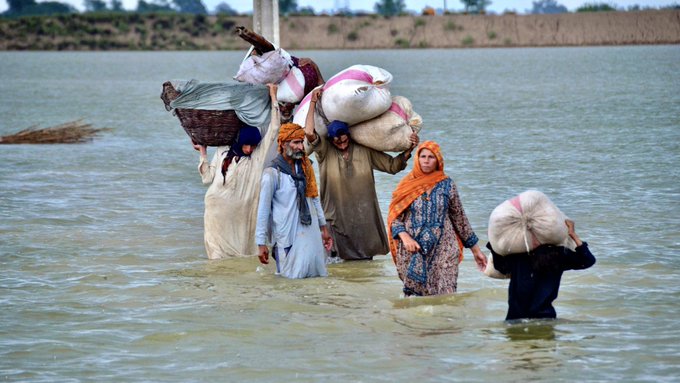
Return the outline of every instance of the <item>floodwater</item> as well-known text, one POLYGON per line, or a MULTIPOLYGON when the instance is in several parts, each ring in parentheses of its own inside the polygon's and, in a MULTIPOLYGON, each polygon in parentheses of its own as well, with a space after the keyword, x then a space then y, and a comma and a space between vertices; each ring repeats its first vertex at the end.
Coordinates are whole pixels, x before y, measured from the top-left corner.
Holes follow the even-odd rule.
MULTIPOLYGON (((531 188, 545 192, 571 218, 599 261, 592 269, 565 273, 556 306, 559 320, 504 324, 508 281, 488 279, 475 269, 470 252, 461 266, 457 295, 411 299, 401 297, 401 284, 390 259, 381 255, 373 261, 329 265, 329 277, 290 281, 273 275, 273 266, 261 267, 256 258, 207 261, 202 243, 203 187, 196 169, 198 159, 177 119, 165 110, 159 96, 164 80, 196 78, 205 81, 226 81, 234 75, 245 52, 0 52, 0 136, 34 125, 46 127, 81 118, 95 126, 112 128, 91 143, 74 145, 1 145, 0 155, 0 380, 37 382, 376 381, 677 381, 680 371, 680 46, 634 46, 624 47, 376 51, 308 51, 292 53, 316 60, 326 78, 355 63, 384 67, 394 75, 391 93, 408 97, 425 122, 421 137, 441 143, 448 173, 457 183, 470 221, 484 246, 489 214, 503 200, 531 188)), ((379 198, 385 215, 392 191, 402 175, 377 175, 379 198)))

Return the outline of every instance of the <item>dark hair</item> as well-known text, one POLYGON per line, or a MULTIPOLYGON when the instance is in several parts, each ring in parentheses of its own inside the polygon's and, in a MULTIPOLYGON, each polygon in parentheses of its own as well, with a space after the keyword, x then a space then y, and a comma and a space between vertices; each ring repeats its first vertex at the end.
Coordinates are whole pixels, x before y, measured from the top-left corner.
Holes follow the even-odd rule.
POLYGON ((546 273, 551 272, 557 272, 562 271, 561 266, 561 262, 560 260, 563 255, 565 248, 561 246, 547 245, 542 245, 530 252, 528 256, 530 257, 533 271, 546 273))

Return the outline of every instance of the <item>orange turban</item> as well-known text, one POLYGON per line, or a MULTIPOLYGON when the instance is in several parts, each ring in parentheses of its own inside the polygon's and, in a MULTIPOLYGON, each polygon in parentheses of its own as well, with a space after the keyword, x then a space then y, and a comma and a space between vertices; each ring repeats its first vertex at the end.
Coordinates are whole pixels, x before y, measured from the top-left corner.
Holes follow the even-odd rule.
MULTIPOLYGON (((402 179, 394 191, 392 199, 389 208, 387 225, 390 248, 393 260, 396 264, 397 241, 393 238, 391 230, 392 222, 411 206, 411 204, 421 195, 431 189, 438 183, 449 177, 444 172, 444 162, 440 147, 435 141, 426 141, 421 143, 416 152, 415 161, 413 170, 402 179), (437 169, 426 175, 422 170, 419 161, 419 157, 420 153, 423 149, 427 149, 433 153, 437 159, 438 163, 437 169)), ((460 260, 462 261, 462 244, 458 238, 459 246, 461 249, 461 256, 460 260)))
MULTIPOLYGON (((290 141, 305 138, 305 131, 300 125, 293 123, 287 123, 280 126, 278 138, 277 140, 279 153, 284 154, 284 143, 290 141)), ((305 154, 302 160, 302 167, 306 180, 306 185, 305 196, 314 198, 319 195, 313 167, 311 162, 305 154)))

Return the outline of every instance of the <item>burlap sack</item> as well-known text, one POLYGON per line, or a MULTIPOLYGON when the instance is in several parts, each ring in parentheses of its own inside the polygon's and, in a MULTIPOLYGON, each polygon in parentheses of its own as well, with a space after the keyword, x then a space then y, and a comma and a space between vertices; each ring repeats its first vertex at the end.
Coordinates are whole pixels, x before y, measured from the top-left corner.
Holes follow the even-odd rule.
POLYGON ((575 245, 569 236, 565 221, 566 217, 552 202, 546 195, 539 191, 531 190, 522 193, 515 197, 504 202, 495 208, 490 215, 488 229, 488 237, 492 247, 499 255, 506 255, 516 253, 528 252, 543 244, 560 245, 574 249, 575 245))
POLYGON ((379 116, 370 120, 362 122, 350 128, 350 134, 353 140, 363 145, 380 151, 395 152, 400 152, 406 150, 411 147, 410 135, 414 132, 420 132, 422 125, 422 120, 421 116, 413 111, 412 104, 407 98, 400 96, 395 96, 389 109, 379 116))

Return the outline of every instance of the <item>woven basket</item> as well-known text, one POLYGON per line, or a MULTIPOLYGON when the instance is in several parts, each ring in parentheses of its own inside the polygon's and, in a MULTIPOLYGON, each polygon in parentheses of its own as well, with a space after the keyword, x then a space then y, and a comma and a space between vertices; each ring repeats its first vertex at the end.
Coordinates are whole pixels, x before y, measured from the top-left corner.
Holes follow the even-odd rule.
POLYGON ((163 84, 163 90, 161 96, 167 111, 174 110, 173 114, 177 116, 180 121, 181 125, 194 143, 209 146, 223 146, 232 145, 235 141, 240 128, 245 125, 237 116, 233 110, 219 110, 185 109, 177 108, 173 110, 170 105, 170 102, 177 98, 180 94, 169 81, 163 84))

